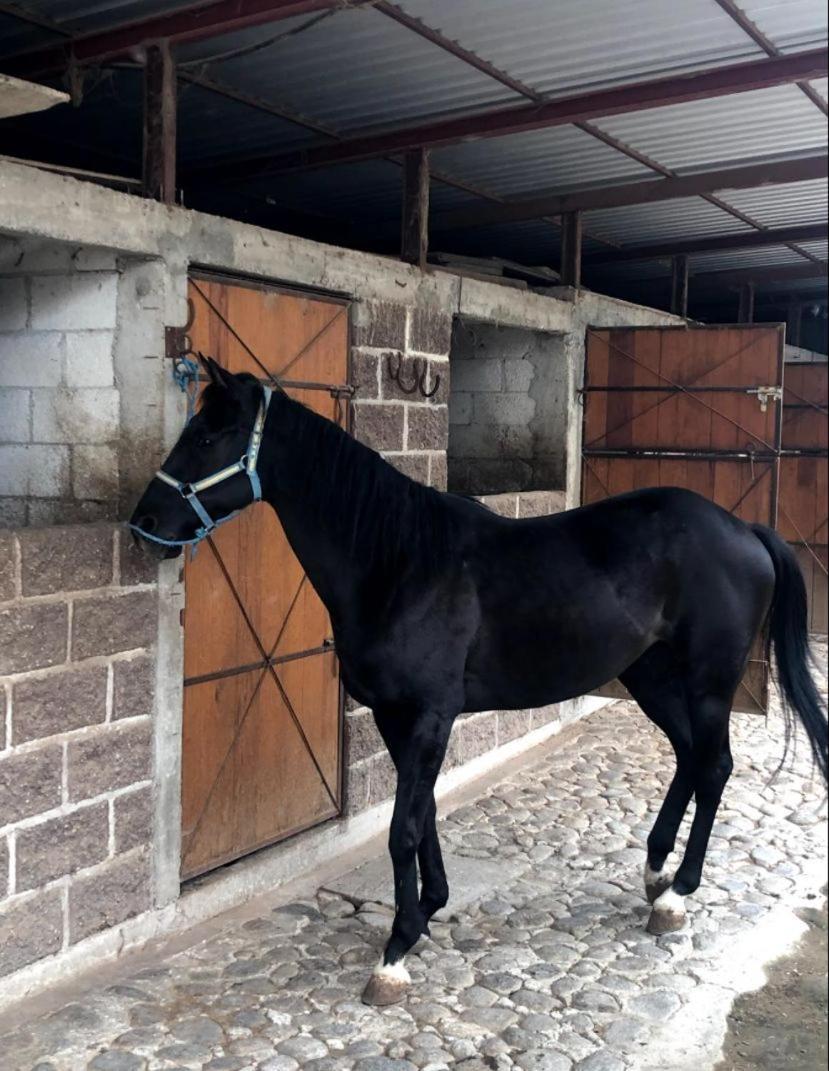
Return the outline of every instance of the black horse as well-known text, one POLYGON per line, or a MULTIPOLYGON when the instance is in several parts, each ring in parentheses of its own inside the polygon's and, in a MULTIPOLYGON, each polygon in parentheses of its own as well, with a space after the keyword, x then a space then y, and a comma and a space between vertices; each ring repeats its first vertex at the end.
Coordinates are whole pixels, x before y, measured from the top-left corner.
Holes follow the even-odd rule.
POLYGON ((618 677, 674 746, 677 769, 647 844, 646 891, 653 906, 648 929, 659 934, 681 927, 685 916, 683 898, 697 889, 715 814, 732 768, 728 726, 732 700, 755 641, 768 615, 789 729, 798 715, 824 777, 827 773, 827 721, 809 670, 805 588, 793 552, 770 529, 745 524, 697 494, 673 487, 642 490, 553 516, 522 520, 502 519, 471 499, 429 489, 407 478, 333 424, 276 390, 272 399, 253 376, 230 374, 208 359, 209 382, 196 415, 137 505, 132 526, 168 557, 208 532, 214 518, 242 509, 260 492, 277 513, 292 547, 330 614, 345 687, 371 710, 397 769, 398 781, 389 842, 394 874, 396 910, 390 938, 363 998, 378 1005, 400 999, 410 981, 402 961, 449 896, 437 833, 434 788, 455 718, 463 712, 540 706, 575 697, 618 677), (696 807, 683 861, 673 876, 663 869, 692 796, 696 807))

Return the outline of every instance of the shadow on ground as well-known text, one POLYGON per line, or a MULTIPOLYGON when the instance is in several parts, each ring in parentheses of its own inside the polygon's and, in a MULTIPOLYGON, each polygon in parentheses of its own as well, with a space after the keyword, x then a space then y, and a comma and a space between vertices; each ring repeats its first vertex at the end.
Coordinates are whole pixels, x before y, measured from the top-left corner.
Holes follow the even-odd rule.
POLYGON ((827 1023, 827 910, 825 904, 822 910, 804 910, 798 914, 810 927, 791 954, 777 961, 768 970, 768 982, 760 991, 742 995, 735 1003, 729 1018, 729 1028, 724 1048, 724 1057, 715 1071, 817 1071, 826 1067, 829 1054, 827 1023))

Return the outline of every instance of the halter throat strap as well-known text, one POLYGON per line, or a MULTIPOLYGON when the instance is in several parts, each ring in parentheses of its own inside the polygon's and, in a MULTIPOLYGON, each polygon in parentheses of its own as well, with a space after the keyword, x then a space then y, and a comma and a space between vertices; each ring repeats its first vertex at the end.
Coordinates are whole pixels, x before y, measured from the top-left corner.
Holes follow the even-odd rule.
POLYGON ((218 519, 212 517, 198 497, 201 493, 241 473, 245 473, 250 481, 253 502, 262 500, 261 484, 257 467, 264 429, 272 395, 272 389, 263 386, 263 395, 245 452, 238 461, 194 483, 188 483, 178 480, 162 469, 158 470, 154 477, 177 491, 193 510, 201 524, 190 539, 168 540, 148 532, 134 524, 129 524, 130 528, 138 533, 141 537, 166 546, 196 546, 220 525, 237 516, 240 509, 218 519))

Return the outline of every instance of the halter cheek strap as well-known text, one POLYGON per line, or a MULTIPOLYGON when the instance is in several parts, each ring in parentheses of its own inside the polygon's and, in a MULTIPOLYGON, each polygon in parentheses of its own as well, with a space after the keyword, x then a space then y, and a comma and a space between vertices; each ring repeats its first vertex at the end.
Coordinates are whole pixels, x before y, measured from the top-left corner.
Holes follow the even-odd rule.
POLYGON ((214 520, 198 497, 201 493, 241 473, 245 473, 250 481, 253 502, 261 500, 261 484, 257 469, 258 458, 265 424, 272 394, 271 388, 264 387, 262 400, 251 433, 245 453, 240 460, 194 483, 187 483, 179 480, 162 470, 158 470, 154 477, 176 490, 184 498, 200 521, 200 525, 190 539, 170 540, 157 536, 133 524, 127 525, 143 538, 167 546, 196 546, 220 525, 234 518, 242 511, 238 510, 214 520))

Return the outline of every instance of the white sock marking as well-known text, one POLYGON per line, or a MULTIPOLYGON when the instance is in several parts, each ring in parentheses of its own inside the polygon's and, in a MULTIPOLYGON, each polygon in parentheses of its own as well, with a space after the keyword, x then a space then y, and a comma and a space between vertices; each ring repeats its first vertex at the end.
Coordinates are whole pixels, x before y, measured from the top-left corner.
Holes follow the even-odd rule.
POLYGON ((684 916, 686 912, 684 898, 669 888, 656 899, 653 905, 654 911, 671 915, 684 916))
POLYGON ((384 964, 382 958, 375 968, 373 973, 375 977, 381 978, 388 981, 404 984, 410 984, 411 980, 409 973, 404 964, 404 958, 393 964, 384 964))

